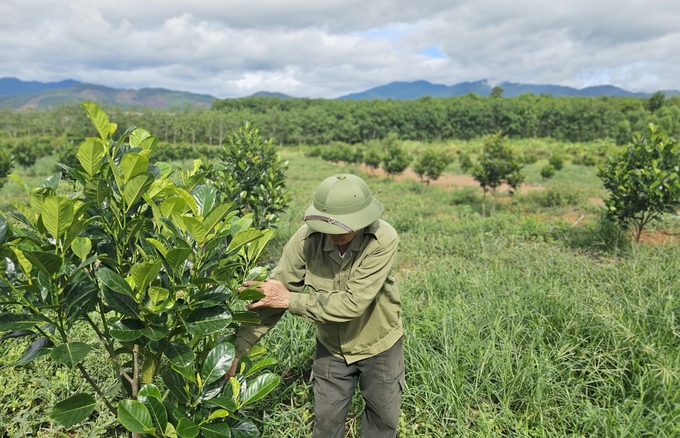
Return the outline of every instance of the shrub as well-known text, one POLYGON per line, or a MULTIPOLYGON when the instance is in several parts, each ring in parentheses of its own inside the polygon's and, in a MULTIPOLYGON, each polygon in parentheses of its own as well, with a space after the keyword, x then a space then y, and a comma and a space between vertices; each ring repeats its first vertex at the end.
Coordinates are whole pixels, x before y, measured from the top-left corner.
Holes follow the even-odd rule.
POLYGON ((421 181, 427 184, 432 180, 437 180, 441 175, 444 170, 454 159, 445 152, 438 152, 428 148, 423 152, 421 156, 417 158, 413 166, 414 172, 420 177, 421 181))
POLYGON ((541 177, 545 179, 549 179, 553 177, 555 175, 556 171, 553 165, 551 164, 547 164, 541 168, 540 173, 541 177))
POLYGON ((474 163, 473 163, 471 158, 470 157, 467 153, 460 153, 458 157, 459 166, 460 166, 462 172, 464 173, 468 173, 468 171, 474 167, 474 163))
POLYGON ((549 164, 553 167, 555 171, 558 171, 562 169, 564 164, 564 160, 563 160, 562 156, 555 154, 549 158, 549 164))

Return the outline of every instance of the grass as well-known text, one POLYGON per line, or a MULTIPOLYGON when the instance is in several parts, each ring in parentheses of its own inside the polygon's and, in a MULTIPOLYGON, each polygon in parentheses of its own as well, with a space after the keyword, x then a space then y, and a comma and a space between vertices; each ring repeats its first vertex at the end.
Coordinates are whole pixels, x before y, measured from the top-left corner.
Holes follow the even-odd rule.
MULTIPOLYGON (((301 218, 319 182, 333 173, 350 172, 364 177, 385 207, 383 217, 395 226, 401 239, 396 271, 402 294, 405 335, 406 383, 400 419, 400 437, 671 437, 680 435, 680 297, 680 249, 673 239, 658 245, 614 245, 615 230, 600 218, 587 199, 602 193, 592 168, 567 163, 554 179, 542 183, 548 188, 501 203, 490 217, 481 217, 481 193, 475 188, 448 190, 411 181, 394 181, 361 173, 357 167, 331 164, 301 155, 296 148, 282 151, 290 163, 287 183, 292 203, 278 227, 278 236, 269 251, 270 261, 276 261, 287 238, 302 224, 301 218), (575 226, 573 216, 585 213, 587 217, 575 226)), ((288 314, 261 342, 279 362, 274 371, 284 378, 274 393, 250 410, 264 437, 309 437, 314 418, 312 390, 309 380, 314 348, 314 326, 288 314)), ((0 417, 7 436, 61 436, 47 418, 47 406, 79 384, 79 378, 41 359, 26 367, 9 366, 22 352, 13 340, 0 341, 1 358, 0 417)), ((112 418, 102 415, 73 430, 79 436, 113 436, 112 418)), ((358 395, 351 402, 347 437, 358 437, 363 403, 358 395)), ((679 233, 678 220, 666 219, 657 225, 671 235, 679 233)))

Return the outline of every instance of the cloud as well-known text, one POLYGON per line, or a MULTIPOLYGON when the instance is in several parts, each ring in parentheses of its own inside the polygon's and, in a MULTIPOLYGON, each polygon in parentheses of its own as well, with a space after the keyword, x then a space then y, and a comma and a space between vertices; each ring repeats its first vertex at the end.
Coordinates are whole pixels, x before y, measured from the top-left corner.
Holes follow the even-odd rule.
POLYGON ((467 80, 492 79, 503 81, 559 84, 579 87, 608 83, 633 90, 680 89, 680 55, 676 49, 679 40, 680 2, 673 0, 620 0, 615 3, 602 0, 558 0, 548 3, 536 0, 461 0, 453 3, 447 0, 375 0, 370 2, 355 0, 332 0, 321 2, 302 0, 210 0, 198 2, 167 0, 96 2, 81 0, 5 0, 0 6, 0 75, 45 81, 72 79, 123 88, 162 87, 228 97, 248 95, 261 90, 277 91, 296 96, 334 97, 390 82, 424 79, 439 83, 452 84, 467 80))

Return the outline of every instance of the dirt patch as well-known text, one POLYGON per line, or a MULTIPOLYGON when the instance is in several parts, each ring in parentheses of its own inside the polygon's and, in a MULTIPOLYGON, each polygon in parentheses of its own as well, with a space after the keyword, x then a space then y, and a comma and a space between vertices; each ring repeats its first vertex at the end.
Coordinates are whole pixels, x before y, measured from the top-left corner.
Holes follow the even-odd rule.
POLYGON ((680 235, 673 234, 666 230, 660 229, 661 230, 647 231, 643 231, 640 240, 641 243, 648 244, 654 246, 660 246, 666 244, 680 244, 680 235))

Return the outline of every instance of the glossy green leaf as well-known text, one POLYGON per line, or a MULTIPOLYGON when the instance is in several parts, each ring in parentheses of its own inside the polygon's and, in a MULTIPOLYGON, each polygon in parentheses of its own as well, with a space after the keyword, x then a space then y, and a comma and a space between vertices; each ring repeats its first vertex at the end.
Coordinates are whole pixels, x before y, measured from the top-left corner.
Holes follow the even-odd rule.
POLYGON ((150 301, 150 305, 153 310, 156 306, 161 303, 168 299, 169 295, 169 291, 164 288, 156 286, 152 286, 146 291, 150 301))
POLYGON ((200 428, 204 438, 228 438, 232 437, 230 428, 227 422, 213 422, 208 424, 202 425, 200 428))
POLYGON ((194 357, 194 352, 188 345, 181 343, 171 342, 166 344, 162 347, 163 353, 173 366, 180 367, 180 368, 187 367, 193 363, 194 357))
POLYGON ((203 226, 201 221, 199 219, 192 217, 184 217, 184 224, 189 233, 192 238, 197 244, 202 245, 206 238, 208 232, 203 226))
POLYGON ((176 248, 169 251, 166 255, 166 260, 173 272, 177 272, 181 267, 182 269, 184 265, 192 251, 188 248, 176 248))
POLYGON ((105 303, 113 310, 123 315, 128 316, 138 317, 140 313, 139 307, 135 301, 134 298, 126 294, 117 293, 105 287, 102 292, 105 303))
POLYGON ((0 316, 0 332, 30 329, 37 325, 42 325, 50 320, 41 315, 17 313, 2 313, 0 316))
POLYGON ((62 261, 61 257, 52 253, 33 251, 27 251, 27 250, 22 253, 30 263, 49 276, 51 276, 60 270, 62 266, 62 261))
POLYGON ((156 385, 152 384, 145 384, 139 389, 138 397, 141 401, 142 398, 152 396, 161 399, 162 395, 160 389, 156 385))
POLYGON ((208 354, 201 369, 201 376, 204 387, 220 379, 222 379, 231 366, 235 358, 235 350, 233 345, 229 343, 220 343, 213 348, 208 354))
POLYGON ((230 423, 232 438, 257 438, 260 436, 259 431, 254 423, 247 421, 238 421, 230 423))
POLYGON ((216 397, 205 401, 205 403, 223 408, 230 412, 236 412, 237 408, 236 404, 233 398, 229 396, 219 396, 221 397, 216 397))
POLYGON ((6 240, 8 234, 9 226, 7 221, 4 215, 0 213, 0 245, 4 243, 6 240))
POLYGON ((125 201, 126 214, 134 204, 138 201, 151 185, 154 180, 153 174, 147 173, 142 173, 131 178, 125 185, 123 192, 123 197, 125 201))
POLYGON ((134 319, 125 319, 116 321, 110 325, 109 332, 113 338, 119 341, 126 342, 130 342, 140 338, 143 334, 142 330, 145 328, 145 324, 141 321, 134 319))
POLYGON ((183 197, 175 196, 171 196, 162 201, 159 206, 160 210, 164 217, 170 217, 171 213, 175 212, 181 214, 185 213, 189 210, 189 206, 183 197))
POLYGON ((26 349, 22 355, 22 357, 17 361, 15 365, 23 365, 28 363, 38 358, 50 354, 53 343, 47 339, 43 338, 39 338, 32 342, 26 349))
POLYGON ((70 343, 62 344, 52 349, 50 355, 52 359, 59 363, 63 364, 69 368, 73 368, 77 364, 85 358, 92 348, 88 344, 81 342, 72 342, 70 343))
POLYGON ((57 403, 51 410, 50 417, 65 427, 70 427, 87 419, 94 410, 96 405, 94 398, 90 394, 84 393, 79 393, 57 403))
POLYGON ((85 109, 87 113, 89 118, 94 124, 102 139, 109 140, 112 132, 110 123, 108 117, 104 111, 96 104, 92 102, 82 102, 81 104, 85 109))
POLYGON ((199 309, 192 312, 186 319, 186 326, 189 333, 198 336, 205 336, 213 333, 217 333, 227 327, 232 320, 231 314, 228 310, 221 307, 211 307, 213 308, 199 309))
POLYGON ((266 373, 257 377, 253 380, 248 381, 247 387, 241 397, 241 405, 244 406, 254 403, 261 399, 269 393, 279 384, 281 380, 280 376, 270 373, 266 373))
POLYGON ((75 237, 71 245, 73 251, 81 260, 85 260, 89 254, 92 248, 92 244, 90 239, 87 237, 83 237, 79 236, 75 237))
POLYGON ((249 287, 239 292, 238 297, 239 301, 240 300, 250 301, 259 300, 266 296, 261 292, 257 291, 254 287, 249 287))
POLYGON ((117 406, 118 410, 118 419, 123 426, 130 432, 143 434, 152 430, 153 426, 152 418, 150 412, 144 404, 136 400, 132 400, 126 399, 119 402, 117 406))
POLYGON ((200 432, 199 427, 189 419, 185 417, 180 417, 176 429, 177 433, 180 438, 194 438, 198 436, 200 432))
POLYGON ((167 334, 169 330, 165 327, 155 327, 151 326, 145 328, 141 330, 142 335, 152 340, 157 341, 163 339, 167 334))
POLYGON ((161 401, 161 396, 151 395, 144 396, 146 397, 139 396, 139 400, 146 406, 152 418, 153 424, 160 430, 165 430, 168 421, 168 417, 167 412, 165 407, 161 401))
POLYGON ((227 255, 237 251, 246 244, 255 240, 262 236, 262 232, 258 230, 249 228, 241 231, 236 234, 230 243, 226 251, 227 255))
POLYGON ((232 316, 234 321, 240 324, 249 325, 256 325, 260 324, 260 320, 258 314, 252 311, 233 311, 232 316))
POLYGON ((185 200, 189 208, 194 215, 198 215, 198 211, 196 201, 192 195, 187 191, 183 189, 177 187, 176 192, 178 196, 185 200))
POLYGON ((149 166, 149 162, 148 158, 137 153, 130 152, 123 156, 120 161, 120 166, 125 182, 129 181, 136 176, 146 172, 149 166))
POLYGON ((217 192, 215 188, 204 185, 200 185, 193 190, 192 193, 196 202, 197 208, 197 214, 201 216, 205 216, 214 207, 216 200, 217 196, 217 192))
POLYGON ((161 377, 165 385, 180 405, 183 405, 187 403, 189 399, 189 397, 185 388, 186 381, 182 375, 171 369, 166 369, 161 373, 161 377))
POLYGON ((43 201, 41 213, 42 222, 47 230, 55 239, 59 239, 67 230, 73 222, 74 218, 74 203, 65 196, 52 196, 47 198, 43 201))
POLYGON ((153 281, 158 277, 162 264, 161 260, 154 262, 145 262, 134 265, 131 269, 131 276, 135 284, 139 290, 144 290, 153 281))
POLYGON ((118 293, 127 295, 134 298, 134 293, 132 289, 125 279, 118 274, 114 271, 110 269, 104 267, 97 270, 96 275, 102 283, 105 286, 113 291, 118 293))
POLYGON ((249 377, 268 367, 275 365, 279 362, 273 358, 264 358, 253 364, 251 368, 247 372, 244 377, 249 377))
POLYGON ((156 200, 168 197, 174 194, 175 188, 175 184, 171 181, 167 179, 163 178, 161 179, 156 179, 151 185, 147 191, 148 196, 153 200, 156 200))
POLYGON ((84 171, 92 178, 101 168, 105 152, 105 147, 101 140, 95 138, 91 138, 86 140, 80 145, 76 156, 84 171))
POLYGON ((146 130, 142 128, 136 128, 131 132, 129 139, 129 143, 131 147, 141 147, 142 142, 152 135, 146 130))
POLYGON ((213 231, 214 227, 221 221, 227 217, 234 207, 234 203, 230 202, 226 202, 218 205, 213 208, 206 214, 204 214, 203 225, 205 229, 209 231, 213 231))

